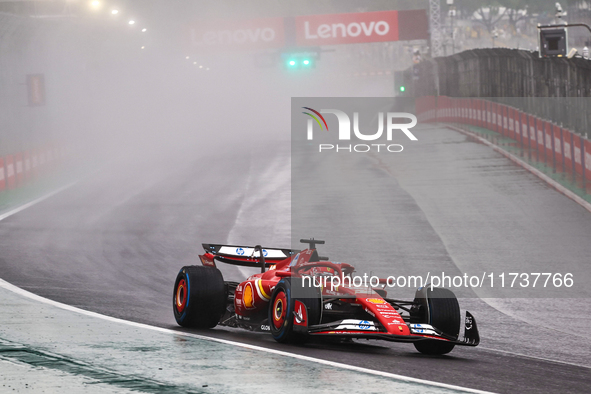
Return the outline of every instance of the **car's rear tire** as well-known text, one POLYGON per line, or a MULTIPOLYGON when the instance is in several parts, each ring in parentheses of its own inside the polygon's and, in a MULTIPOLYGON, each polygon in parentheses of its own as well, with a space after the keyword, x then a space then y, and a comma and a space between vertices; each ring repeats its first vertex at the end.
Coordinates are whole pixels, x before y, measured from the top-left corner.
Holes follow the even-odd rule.
POLYGON ((281 280, 276 286, 270 299, 268 319, 271 333, 276 341, 282 343, 302 343, 307 340, 308 335, 294 331, 294 313, 296 300, 302 302, 307 310, 307 326, 319 324, 321 316, 321 296, 318 288, 311 286, 303 286, 302 278, 288 277, 281 280))
POLYGON ((180 270, 175 281, 173 297, 173 310, 176 321, 181 326, 195 328, 212 328, 217 325, 225 310, 226 306, 226 289, 222 274, 217 268, 200 266, 186 266, 180 270))
MULTIPOLYGON (((414 321, 429 324, 443 332, 454 339, 458 338, 461 320, 459 304, 456 297, 452 291, 442 288, 426 288, 422 295, 415 298, 415 303, 422 304, 421 307, 414 309, 414 316, 410 316, 414 321), (428 309, 424 307, 428 305, 428 309)), ((424 354, 435 355, 442 355, 451 352, 455 346, 454 343, 438 340, 427 340, 414 342, 415 349, 424 354)))

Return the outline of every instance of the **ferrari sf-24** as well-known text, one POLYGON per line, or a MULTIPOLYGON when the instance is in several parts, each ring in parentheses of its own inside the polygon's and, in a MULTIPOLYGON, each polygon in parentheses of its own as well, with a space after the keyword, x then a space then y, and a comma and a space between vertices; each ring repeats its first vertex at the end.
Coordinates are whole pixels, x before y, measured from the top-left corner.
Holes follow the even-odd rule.
POLYGON ((456 345, 477 346, 480 341, 476 320, 468 311, 462 320, 457 298, 450 290, 426 285, 417 289, 413 300, 406 301, 392 298, 387 293, 385 279, 380 279, 377 287, 356 287, 344 280, 344 286, 325 286, 327 277, 350 278, 355 269, 352 265, 329 261, 318 254, 315 244, 325 244, 320 240, 300 240, 309 244, 308 249, 300 250, 213 244, 202 244, 205 252, 200 258, 202 266, 185 266, 179 271, 174 285, 173 308, 175 319, 180 326, 191 328, 212 328, 218 325, 267 332, 278 342, 302 343, 314 337, 344 339, 372 339, 412 343, 418 351, 425 354, 438 355, 449 353, 456 345), (260 272, 247 278, 243 282, 225 281, 216 263, 260 268, 260 272), (464 330, 463 337, 459 338, 462 322, 464 330))

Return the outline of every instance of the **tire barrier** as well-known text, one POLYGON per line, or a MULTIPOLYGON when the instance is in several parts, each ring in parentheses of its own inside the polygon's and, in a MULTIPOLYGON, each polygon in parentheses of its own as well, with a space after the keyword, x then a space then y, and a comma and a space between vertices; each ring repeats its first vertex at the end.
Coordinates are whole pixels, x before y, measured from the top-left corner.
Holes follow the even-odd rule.
POLYGON ((507 138, 509 145, 513 142, 518 143, 527 151, 531 158, 550 167, 555 171, 581 177, 584 191, 586 190, 587 180, 591 180, 591 141, 576 133, 553 123, 510 106, 478 98, 452 98, 444 96, 424 96, 416 99, 416 109, 419 122, 437 122, 462 124, 474 126, 498 132, 500 138, 507 138))

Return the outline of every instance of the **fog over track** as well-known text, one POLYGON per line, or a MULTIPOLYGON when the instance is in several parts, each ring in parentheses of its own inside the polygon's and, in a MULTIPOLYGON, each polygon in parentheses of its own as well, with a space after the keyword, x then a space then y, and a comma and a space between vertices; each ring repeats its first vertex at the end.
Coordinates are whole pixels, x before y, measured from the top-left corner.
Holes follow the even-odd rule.
MULTIPOLYGON (((294 73, 280 68, 256 69, 252 53, 206 53, 187 46, 183 25, 199 17, 208 20, 306 14, 311 4, 269 2, 253 7, 252 2, 197 4, 124 0, 119 19, 77 18, 75 22, 3 15, 8 33, 1 37, 3 76, 2 144, 8 154, 41 147, 40 143, 63 144, 71 161, 93 170, 72 186, 0 221, 0 278, 42 297, 113 317, 240 342, 412 377, 494 392, 588 392, 591 350, 587 336, 591 313, 588 293, 591 214, 500 155, 458 133, 433 124, 417 126, 418 143, 408 143, 401 154, 320 155, 303 162, 290 149, 291 97, 391 97, 394 84, 391 76, 356 78, 352 76, 405 68, 408 59, 383 58, 383 54, 405 51, 385 51, 382 43, 324 48, 315 70, 294 73), (300 347, 278 344, 268 335, 226 328, 187 331, 175 325, 171 299, 175 276, 182 266, 198 264, 203 242, 290 247, 294 238, 326 238, 321 254, 380 276, 437 273, 455 274, 488 271, 534 271, 538 264, 557 273, 574 266, 580 299, 504 298, 482 291, 460 300, 460 308, 470 310, 478 320, 482 341, 478 348, 457 347, 447 356, 431 357, 417 353, 412 345, 374 341, 343 344, 313 342, 300 347), (320 181, 296 192, 314 195, 293 234, 292 207, 292 170, 313 172, 320 181), (45 75, 46 106, 27 107, 24 83, 27 72, 45 75), (135 10, 136 29, 126 22, 135 10), (345 221, 348 212, 361 213, 345 221)), ((247 269, 223 266, 225 279, 240 280, 247 269)), ((317 12, 351 11, 344 1, 340 6, 325 4, 317 12)), ((396 298, 413 298, 414 289, 394 289, 396 298)), ((416 2, 398 1, 400 5, 416 8, 416 2)), ((290 382, 278 371, 278 382, 290 382)), ((40 318, 37 330, 48 329, 40 318)), ((36 331, 23 328, 27 337, 36 331)))
MULTIPOLYGON (((49 199, 0 222, 0 270, 2 278, 22 288, 51 299, 104 314, 163 327, 175 327, 171 306, 172 284, 180 266, 197 263, 202 241, 290 246, 290 142, 283 136, 233 144, 212 142, 179 150, 172 156, 164 149, 159 159, 119 158, 103 165, 97 173, 49 199)), ((543 222, 548 232, 564 232, 564 221, 554 220, 556 212, 567 216, 572 232, 590 233, 591 219, 585 210, 499 155, 453 131, 435 126, 420 126, 417 133, 429 149, 415 149, 407 155, 381 157, 359 156, 355 168, 343 167, 352 178, 372 187, 371 212, 381 212, 391 224, 384 233, 367 230, 371 236, 370 245, 348 246, 354 241, 336 238, 321 251, 336 260, 349 262, 366 271, 387 275, 417 266, 451 273, 481 268, 480 263, 497 260, 504 254, 523 257, 523 244, 534 250, 549 250, 548 239, 541 236, 534 224, 543 222), (523 226, 518 243, 506 236, 508 221, 484 217, 484 225, 468 225, 466 215, 474 207, 496 207, 502 209, 519 206, 524 198, 534 202, 525 210, 513 212, 511 226, 523 226), (479 239, 487 245, 473 245, 479 239)), ((588 387, 591 347, 583 337, 590 315, 587 300, 511 299, 482 300, 475 298, 460 300, 461 307, 475 313, 483 339, 479 348, 456 348, 449 356, 431 357, 418 354, 409 344, 357 341, 352 344, 330 344, 312 343, 301 347, 276 344, 269 335, 224 328, 195 332, 403 375, 479 389, 502 392, 560 392, 585 392, 588 387)), ((337 234, 345 232, 334 212, 319 203, 318 218, 309 228, 319 234, 300 234, 320 238, 329 224, 337 234)), ((582 264, 589 247, 579 243, 566 258, 582 264)), ((340 190, 320 186, 314 189, 319 201, 331 200, 340 190)), ((239 276, 239 269, 224 269, 228 278, 239 276)), ((400 289, 399 297, 412 298, 412 291, 400 289)), ((319 158, 319 165, 331 165, 331 159, 319 158)), ((560 242, 577 244, 578 240, 563 238, 560 242)), ((355 195, 346 202, 355 205, 355 195)), ((337 211, 347 208, 334 204, 337 211)))

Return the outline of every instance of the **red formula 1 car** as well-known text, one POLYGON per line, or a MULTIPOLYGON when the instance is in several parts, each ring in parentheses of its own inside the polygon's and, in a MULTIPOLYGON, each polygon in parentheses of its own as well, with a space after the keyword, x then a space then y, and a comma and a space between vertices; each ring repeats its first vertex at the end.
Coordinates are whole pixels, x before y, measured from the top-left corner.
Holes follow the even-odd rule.
POLYGON ((480 342, 476 321, 470 313, 466 311, 463 339, 458 339, 461 322, 460 309, 456 297, 450 290, 426 286, 418 289, 412 302, 389 298, 385 289, 385 280, 380 279, 381 285, 372 288, 351 286, 345 278, 351 278, 355 268, 349 264, 332 262, 319 256, 315 247, 325 241, 311 239, 301 241, 309 244, 309 249, 301 251, 285 249, 209 244, 203 244, 206 253, 199 256, 203 266, 186 266, 181 269, 175 281, 173 299, 174 316, 178 324, 184 327, 211 328, 217 325, 242 328, 254 331, 269 331, 277 342, 301 342, 312 337, 353 338, 379 339, 400 342, 412 342, 419 352, 427 354, 447 354, 457 345, 477 346, 480 342), (215 262, 261 268, 261 273, 251 276, 241 283, 225 281, 215 262), (331 286, 331 277, 337 275, 346 285, 331 286))

